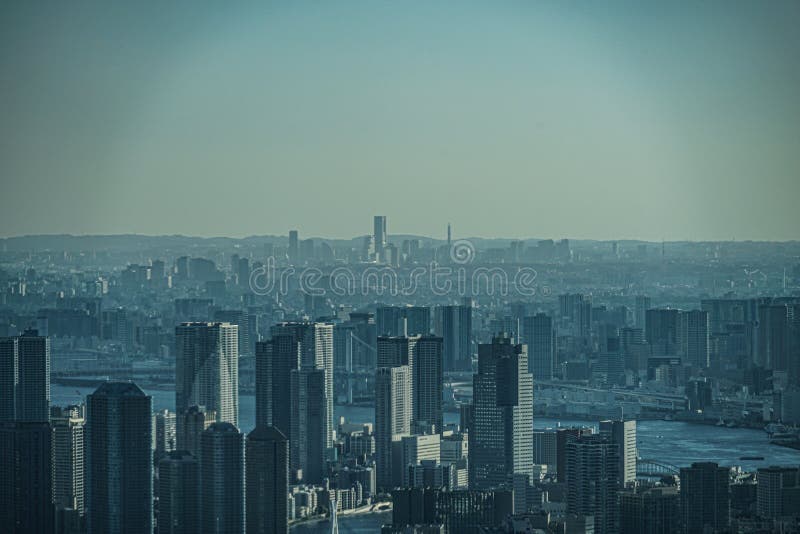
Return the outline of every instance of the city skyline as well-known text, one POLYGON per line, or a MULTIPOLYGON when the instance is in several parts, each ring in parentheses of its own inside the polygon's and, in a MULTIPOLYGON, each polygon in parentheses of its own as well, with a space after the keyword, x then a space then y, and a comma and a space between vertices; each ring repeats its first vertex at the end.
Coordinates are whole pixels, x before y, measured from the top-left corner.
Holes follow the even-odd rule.
POLYGON ((0 525, 1 534, 517 534, 750 534, 800 530, 800 0, 425 1, 377 2, 373 0, 196 2, 10 1, 0 4, 0 525))

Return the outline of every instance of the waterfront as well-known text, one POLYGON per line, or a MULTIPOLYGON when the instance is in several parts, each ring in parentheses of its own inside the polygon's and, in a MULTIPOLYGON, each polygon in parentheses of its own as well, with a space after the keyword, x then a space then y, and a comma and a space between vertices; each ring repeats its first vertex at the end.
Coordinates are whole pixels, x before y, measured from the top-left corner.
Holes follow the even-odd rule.
MULTIPOLYGON (((640 457, 664 462, 679 466, 685 466, 698 461, 714 461, 727 466, 742 466, 746 471, 769 465, 800 465, 800 451, 770 444, 767 435, 763 430, 700 425, 677 421, 646 420, 637 422, 637 438, 640 457), (764 460, 740 460, 744 456, 763 456, 764 460)), ((78 388, 53 384, 51 388, 51 403, 57 405, 84 402, 86 395, 92 392, 95 388, 78 388)), ((373 407, 353 406, 335 406, 336 418, 344 417, 350 422, 372 422, 374 417, 373 407)), ((240 427, 245 433, 253 429, 255 417, 255 400, 253 395, 241 395, 240 400, 240 427)), ((146 390, 153 398, 153 410, 174 409, 174 392, 165 390, 146 390)), ((534 428, 579 425, 596 426, 596 423, 563 419, 542 418, 534 419, 534 428)), ((458 423, 458 414, 445 413, 445 423, 458 423)))
MULTIPOLYGON (((800 451, 769 444, 767 433, 762 430, 701 425, 677 421, 645 420, 637 423, 637 438, 640 457, 668 463, 681 467, 700 461, 714 461, 726 466, 742 466, 746 471, 769 465, 800 465, 800 451), (764 460, 740 460, 744 456, 762 456, 764 460)), ((340 533, 364 534, 377 531, 382 523, 390 520, 390 513, 368 514, 352 516, 340 516, 339 525, 340 533)), ((85 396, 95 388, 78 388, 53 384, 51 388, 51 404, 57 405, 85 402, 85 396)), ((351 422, 364 423, 373 421, 375 410, 371 407, 355 406, 335 406, 335 418, 344 417, 351 422)), ((255 417, 255 399, 253 395, 241 395, 240 400, 240 426, 245 433, 253 429, 255 417)), ((153 410, 174 409, 175 393, 167 390, 145 390, 153 396, 153 410)), ((596 423, 564 419, 536 418, 533 426, 538 429, 577 425, 596 427, 596 423)), ((320 534, 328 531, 329 525, 327 519, 295 525, 291 530, 297 534, 320 534)), ((458 414, 445 413, 445 423, 458 423, 458 414)))

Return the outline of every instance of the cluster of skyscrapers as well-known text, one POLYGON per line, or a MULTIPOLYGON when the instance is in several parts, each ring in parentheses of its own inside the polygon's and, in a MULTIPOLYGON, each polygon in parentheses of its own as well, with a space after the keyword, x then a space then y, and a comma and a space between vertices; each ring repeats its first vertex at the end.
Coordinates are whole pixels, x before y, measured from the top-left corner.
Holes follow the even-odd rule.
POLYGON ((385 534, 416 532, 458 533, 551 531, 612 533, 764 531, 795 528, 800 514, 800 471, 794 466, 762 466, 747 473, 708 461, 669 463, 639 458, 636 420, 680 419, 717 428, 770 426, 762 441, 800 448, 800 331, 800 302, 795 295, 716 298, 705 292, 684 293, 689 273, 644 295, 640 280, 622 268, 617 244, 602 276, 602 290, 588 291, 596 249, 573 252, 570 243, 545 240, 527 249, 520 240, 480 251, 487 263, 459 263, 445 244, 414 239, 391 240, 385 216, 376 216, 371 234, 340 246, 300 239, 297 230, 277 241, 209 253, 214 261, 182 248, 171 270, 160 260, 108 270, 101 278, 42 274, 31 268, 4 285, 0 297, 20 312, 0 311, 0 531, 16 533, 285 533, 293 521, 393 506, 391 520, 382 515, 385 534), (507 274, 535 260, 552 273, 561 291, 529 297, 499 294, 439 294, 423 286, 411 297, 388 293, 317 294, 300 290, 295 279, 271 294, 257 294, 249 284, 265 253, 283 275, 300 266, 314 267, 331 279, 335 268, 346 264, 354 272, 408 272, 424 263, 442 261, 507 274), (50 376, 62 389, 90 384, 96 389, 76 405, 50 406, 50 376), (535 415, 598 421, 597 425, 534 428, 535 415), (154 404, 150 392, 173 388, 175 402, 154 404), (336 405, 346 405, 348 417, 334 417, 336 405), (255 410, 240 409, 253 394, 255 410))

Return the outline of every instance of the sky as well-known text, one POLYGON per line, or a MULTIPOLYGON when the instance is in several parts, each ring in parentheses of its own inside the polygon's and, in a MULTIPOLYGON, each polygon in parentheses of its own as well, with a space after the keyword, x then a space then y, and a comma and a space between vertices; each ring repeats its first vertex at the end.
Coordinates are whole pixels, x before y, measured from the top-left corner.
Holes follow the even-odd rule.
POLYGON ((282 234, 293 228, 304 236, 349 237, 371 233, 373 214, 387 215, 389 232, 443 237, 450 222, 455 236, 675 240, 800 240, 800 1, 464 1, 96 2, 3 2, 0 8, 0 236, 48 233, 231 236, 282 234))

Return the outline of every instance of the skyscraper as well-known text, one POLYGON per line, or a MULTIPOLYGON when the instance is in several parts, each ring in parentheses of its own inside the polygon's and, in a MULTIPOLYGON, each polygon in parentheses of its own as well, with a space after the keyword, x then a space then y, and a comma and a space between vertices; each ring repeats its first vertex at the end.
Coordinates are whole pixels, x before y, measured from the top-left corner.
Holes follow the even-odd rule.
POLYGON ((414 408, 413 404, 415 395, 414 391, 415 361, 419 336, 411 337, 400 336, 396 337, 391 337, 381 336, 377 338, 377 367, 396 367, 404 365, 409 367, 410 387, 410 396, 412 419, 411 423, 413 429, 414 423, 414 408))
POLYGON ((152 426, 151 422, 152 398, 131 382, 105 382, 87 397, 86 437, 87 469, 87 513, 89 534, 137 534, 153 531, 153 506, 152 426))
POLYGON ((470 371, 472 367, 472 351, 471 347, 472 333, 472 307, 465 305, 448 305, 435 308, 435 326, 434 330, 436 335, 443 338, 444 371, 470 371))
POLYGON ((443 338, 426 335, 418 339, 415 348, 412 384, 413 422, 419 425, 434 425, 436 433, 441 433, 443 429, 443 410, 442 406, 443 390, 443 372, 442 368, 443 346, 443 338))
POLYGON ((50 376, 50 351, 49 338, 41 336, 34 330, 28 330, 22 336, 0 338, 0 501, 0 529, 7 529, 11 533, 49 533, 53 530, 52 453, 52 437, 49 422, 50 376))
MULTIPOLYGON (((279 350, 279 359, 271 370, 266 369, 260 378, 266 380, 271 373, 273 383, 281 378, 289 367, 289 398, 280 399, 279 411, 285 409, 287 399, 289 408, 288 435, 290 446, 290 464, 293 474, 301 473, 306 482, 322 482, 327 452, 333 445, 333 325, 313 322, 285 322, 272 326, 273 350, 279 350), (291 368, 294 363, 294 352, 291 344, 292 338, 297 347, 298 360, 297 368, 291 368), (290 337, 279 339, 280 335, 290 337)), ((270 399, 267 386, 257 386, 266 402, 259 402, 263 416, 259 416, 259 424, 271 423, 268 416, 270 399)), ((272 410, 272 424, 282 431, 281 425, 287 423, 272 410)))
POLYGON ((407 365, 391 367, 380 367, 376 370, 375 387, 375 448, 377 484, 379 488, 390 489, 396 484, 401 483, 393 475, 393 451, 394 443, 399 441, 402 437, 411 434, 412 411, 411 382, 410 370, 407 365))
POLYGON ((298 368, 300 359, 299 346, 294 334, 279 334, 266 341, 256 343, 256 426, 271 425, 277 428, 285 435, 290 434, 290 425, 289 412, 286 408, 286 403, 290 396, 290 375, 291 371, 298 368))
MULTIPOLYGON (((333 438, 333 407, 334 403, 333 390, 333 325, 319 322, 283 322, 272 327, 271 334, 273 338, 279 335, 291 335, 299 345, 299 363, 298 368, 323 370, 324 374, 326 412, 325 425, 326 447, 331 447, 333 438)), ((294 438, 289 436, 290 441, 294 438)))
MULTIPOLYGON (((227 323, 208 323, 197 322, 181 324, 176 328, 176 410, 178 414, 178 435, 182 435, 183 418, 179 416, 193 406, 203 406, 207 410, 216 412, 216 421, 229 422, 238 426, 238 326, 227 323)), ((178 443, 178 449, 185 449, 184 444, 178 443)))
POLYGON ((730 493, 729 482, 730 470, 712 462, 693 463, 690 467, 681 468, 680 473, 681 489, 680 493, 681 503, 681 513, 683 532, 691 534, 712 531, 724 531, 730 525, 730 493))
POLYGON ((478 372, 473 377, 473 421, 469 436, 469 485, 471 489, 491 489, 510 484, 513 475, 533 476, 534 455, 533 438, 533 379, 528 370, 526 346, 512 344, 511 339, 504 336, 493 338, 492 343, 479 345, 478 356, 478 372))
POLYGON ((682 326, 684 329, 682 340, 685 346, 684 352, 689 363, 698 368, 707 368, 710 364, 710 344, 709 340, 710 330, 709 317, 708 312, 699 310, 693 310, 682 313, 682 326))
POLYGON ((275 427, 262 425, 257 427, 248 434, 246 444, 246 516, 247 534, 284 534, 288 533, 287 518, 287 496, 289 480, 289 446, 286 437, 275 427))
POLYGON ((294 264, 298 262, 299 258, 299 235, 297 230, 290 230, 289 232, 288 255, 287 253, 290 263, 294 264))
POLYGON ((636 430, 636 420, 620 421, 614 421, 608 420, 600 422, 599 430, 601 435, 606 435, 618 446, 620 483, 623 486, 635 482, 636 478, 637 445, 636 430))
POLYGON ((19 342, 17 337, 2 337, 0 340, 0 422, 12 422, 16 420, 17 391, 19 382, 19 342))
POLYGON ((660 356, 675 355, 678 353, 680 336, 679 319, 679 311, 676 309, 651 309, 646 311, 646 315, 645 338, 647 343, 651 345, 652 354, 660 356))
POLYGON ((250 318, 247 310, 237 309, 225 309, 221 310, 215 310, 213 318, 214 322, 223 323, 229 323, 237 326, 238 352, 240 356, 251 356, 251 335, 249 327, 250 323, 250 318))
POLYGON ((583 516, 594 516, 595 531, 599 534, 617 533, 619 528, 619 509, 617 498, 621 477, 619 470, 619 447, 608 436, 598 435, 588 435, 569 440, 566 449, 567 513, 583 516))
POLYGON ((158 496, 159 504, 158 525, 157 534, 194 534, 200 531, 199 522, 200 509, 199 505, 200 487, 199 460, 194 456, 186 451, 172 451, 163 456, 158 463, 158 496))
POLYGON ((200 501, 200 534, 243 534, 245 529, 244 460, 244 437, 233 424, 225 422, 219 422, 213 424, 202 433, 201 440, 200 465, 201 494, 200 501))
POLYGON ((376 260, 380 262, 386 260, 383 256, 387 241, 387 221, 386 216, 374 216, 374 231, 373 235, 374 241, 374 249, 376 260))
POLYGON ((294 476, 306 483, 321 483, 325 473, 326 453, 329 441, 326 437, 326 431, 330 426, 328 422, 328 413, 325 392, 325 372, 321 369, 309 368, 293 369, 290 375, 290 387, 291 393, 289 407, 290 429, 290 464, 294 476))
POLYGON ((796 467, 783 467, 775 466, 771 467, 759 468, 757 472, 757 512, 760 517, 776 519, 799 513, 793 504, 793 499, 788 498, 790 493, 796 496, 800 486, 800 470, 796 467))
POLYGON ((574 294, 559 295, 559 308, 561 318, 568 319, 572 327, 573 333, 576 337, 587 338, 590 334, 592 319, 592 295, 574 294))
POLYGON ((39 422, 49 422, 50 382, 50 339, 45 336, 39 336, 37 330, 26 330, 22 336, 7 338, 0 338, 0 421, 39 422))
POLYGON ((593 427, 572 427, 570 428, 558 428, 556 431, 556 470, 557 480, 560 484, 566 482, 567 476, 567 446, 569 442, 582 436, 593 434, 593 427))
POLYGON ((0 449, 2 456, 0 460, 0 517, 0 530, 13 534, 48 534, 53 531, 52 476, 51 441, 51 431, 48 422, 0 422, 0 449))
POLYGON ((82 406, 72 406, 58 410, 51 416, 52 443, 53 502, 58 509, 72 509, 82 516, 85 510, 85 451, 84 447, 85 427, 85 420, 82 406))
POLYGON ((523 317, 522 339, 528 348, 529 360, 528 358, 529 370, 535 380, 552 380, 555 363, 554 331, 551 317, 543 313, 539 313, 535 316, 523 317))
POLYGON ((651 300, 650 296, 640 295, 635 296, 634 311, 634 326, 644 331, 646 323, 646 311, 651 308, 651 300))
POLYGON ((376 311, 376 328, 379 336, 388 336, 392 337, 405 336, 425 335, 430 333, 430 308, 422 306, 379 306, 376 311))
POLYGON ((758 333, 755 363, 767 369, 783 371, 788 369, 789 329, 788 307, 784 305, 761 305, 758 309, 758 333))

